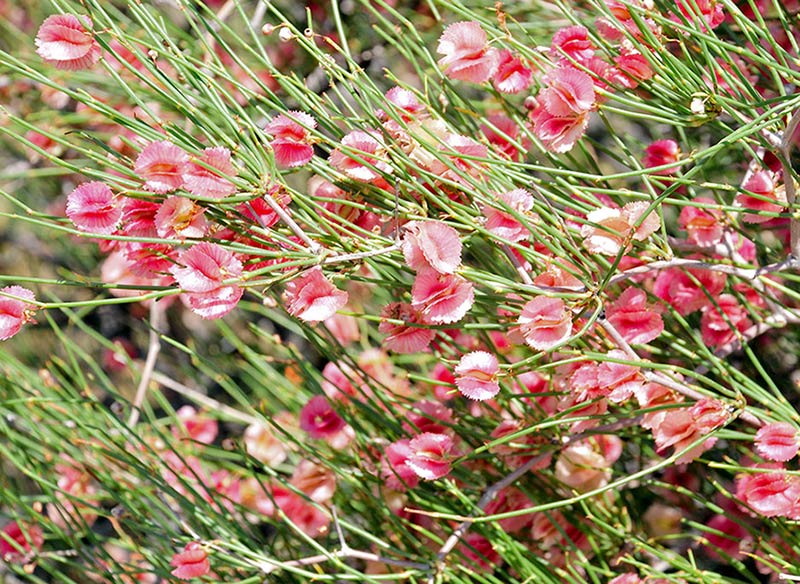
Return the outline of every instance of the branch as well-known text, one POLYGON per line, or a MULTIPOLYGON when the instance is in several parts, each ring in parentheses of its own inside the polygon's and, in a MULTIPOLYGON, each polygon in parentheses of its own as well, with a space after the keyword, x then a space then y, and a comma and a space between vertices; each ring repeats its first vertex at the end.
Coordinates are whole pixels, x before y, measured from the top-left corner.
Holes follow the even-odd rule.
POLYGON ((796 200, 796 191, 794 177, 791 167, 791 153, 793 145, 793 137, 800 123, 800 107, 792 115, 784 131, 780 147, 782 156, 779 157, 782 168, 783 177, 788 206, 792 215, 790 221, 790 256, 796 259, 800 257, 800 221, 797 217, 794 207, 796 200))
POLYGON ((155 367, 160 351, 160 339, 161 329, 164 323, 163 318, 165 314, 165 304, 159 304, 154 298, 150 305, 150 325, 148 349, 145 363, 142 369, 140 379, 132 405, 132 409, 127 423, 129 427, 134 428, 139 419, 141 407, 145 399, 148 387, 154 373, 155 367))

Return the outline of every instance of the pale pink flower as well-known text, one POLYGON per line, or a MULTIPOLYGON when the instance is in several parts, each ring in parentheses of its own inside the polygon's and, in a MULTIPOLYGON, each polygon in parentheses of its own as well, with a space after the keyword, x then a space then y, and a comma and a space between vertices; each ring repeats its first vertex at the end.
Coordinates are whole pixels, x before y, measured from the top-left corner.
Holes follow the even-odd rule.
MULTIPOLYGON (((642 164, 647 168, 657 167, 675 163, 680 159, 681 151, 679 146, 676 141, 669 139, 663 139, 652 142, 646 149, 642 164)), ((672 175, 678 172, 678 167, 674 166, 670 168, 655 171, 655 174, 664 175, 672 175)))
POLYGON ((346 423, 331 405, 329 401, 325 396, 318 395, 311 398, 302 409, 299 416, 301 429, 308 433, 309 436, 314 439, 326 439, 333 436, 341 431, 345 427, 346 423))
POLYGON ((407 122, 416 119, 428 116, 426 104, 420 102, 415 93, 407 89, 396 86, 387 91, 385 95, 386 100, 392 104, 400 111, 402 119, 407 122))
POLYGON ((490 232, 510 242, 518 242, 529 238, 531 234, 530 229, 522 224, 516 216, 529 214, 533 208, 534 200, 531 194, 523 189, 515 189, 497 196, 499 200, 505 207, 497 208, 485 205, 481 208, 486 220, 485 227, 490 232), (511 211, 506 211, 506 206, 511 211))
POLYGON ((520 57, 514 54, 509 49, 504 49, 499 52, 497 69, 492 79, 493 86, 501 93, 514 94, 519 93, 527 89, 531 85, 533 73, 531 69, 525 66, 520 57))
POLYGON ((755 448, 759 455, 769 460, 781 462, 785 462, 790 460, 797 455, 799 445, 798 440, 797 429, 791 424, 784 422, 777 422, 762 426, 757 432, 755 436, 755 448))
POLYGON ((304 112, 296 111, 290 111, 285 114, 281 114, 272 119, 265 127, 265 132, 273 136, 273 140, 270 143, 275 157, 275 161, 278 166, 286 168, 292 168, 304 165, 311 161, 314 153, 313 138, 310 131, 316 128, 317 122, 312 116, 304 112))
MULTIPOLYGON (((585 439, 571 443, 562 450, 557 459, 554 470, 554 475, 558 480, 579 492, 586 492, 605 486, 611 478, 611 466, 615 459, 604 452, 599 443, 594 440, 585 439)), ((613 438, 619 441, 620 439, 615 436, 613 438)))
POLYGON ((410 446, 410 440, 405 439, 401 439, 387 446, 381 462, 381 477, 387 487, 394 490, 403 491, 410 488, 412 489, 416 487, 419 481, 419 477, 413 468, 408 465, 408 460, 414 453, 410 446))
POLYGON ((436 271, 443 274, 453 274, 461 263, 461 257, 462 245, 457 231, 453 228, 440 221, 412 221, 404 225, 404 234, 402 240, 402 250, 408 266, 417 271, 427 268, 431 268, 436 271))
POLYGON ((223 317, 234 309, 243 295, 244 289, 235 285, 230 286, 224 286, 207 292, 184 294, 180 296, 181 300, 196 314, 205 319, 215 319, 223 317))
POLYGON ((356 318, 350 315, 337 313, 322 322, 324 325, 340 345, 345 346, 359 340, 362 336, 358 321, 356 318))
POLYGON ((455 447, 453 440, 448 434, 427 433, 419 434, 409 442, 409 448, 411 452, 406 461, 406 465, 410 467, 419 477, 425 480, 435 480, 446 476, 451 470, 451 460, 455 447))
POLYGON ((475 83, 482 83, 490 79, 498 65, 498 53, 496 49, 489 47, 486 34, 477 21, 465 21, 452 24, 447 27, 440 38, 437 48, 437 53, 444 56, 437 62, 443 69, 446 76, 450 78, 475 83))
POLYGON ((725 228, 723 211, 709 206, 716 205, 715 201, 704 197, 697 197, 694 201, 704 205, 704 207, 686 206, 681 209, 678 222, 681 228, 687 231, 687 241, 700 247, 713 247, 722 240, 725 228))
POLYGON ((236 191, 236 186, 226 177, 233 177, 237 176, 237 170, 231 160, 231 153, 227 148, 221 147, 205 148, 200 157, 184 166, 183 175, 184 188, 196 196, 209 198, 220 199, 230 195, 236 191))
POLYGON ((441 274, 430 268, 426 268, 419 271, 414 281, 411 292, 412 300, 411 306, 420 312, 426 322, 437 324, 450 324, 461 320, 473 305, 474 301, 474 291, 472 283, 459 276, 451 274, 441 274))
POLYGON ((82 183, 67 196, 66 214, 77 228, 85 232, 101 234, 111 234, 117 229, 122 218, 123 211, 118 199, 105 183, 98 181, 82 183))
POLYGON ((166 198, 160 206, 154 218, 154 223, 159 236, 165 238, 203 238, 208 230, 208 224, 204 214, 205 209, 186 197, 172 195, 166 198))
POLYGON ((330 502, 335 493, 336 487, 336 476, 333 471, 323 465, 314 463, 310 460, 304 459, 299 462, 294 471, 290 480, 290 484, 298 489, 314 501, 321 504, 330 502))
POLYGON ((715 298, 715 304, 709 304, 704 309, 701 321, 701 331, 703 342, 711 347, 717 348, 730 342, 737 338, 736 331, 743 332, 753 325, 748 316, 748 312, 745 307, 741 305, 735 296, 728 294, 723 294, 715 298))
POLYGON ((295 317, 308 322, 319 322, 331 317, 348 302, 348 293, 337 289, 323 274, 321 268, 317 266, 306 271, 300 276, 292 280, 286 285, 285 298, 287 311, 295 317))
MULTIPOLYGON (((620 403, 626 400, 636 393, 641 392, 645 381, 638 366, 610 360, 601 362, 589 362, 577 368, 570 377, 570 389, 577 394, 578 401, 587 401, 604 397, 615 403, 620 403)), ((610 359, 623 361, 627 358, 623 351, 614 349, 607 354, 610 359)))
POLYGON ((164 140, 149 143, 141 152, 134 163, 134 171, 145 181, 144 186, 146 190, 161 194, 183 187, 183 175, 185 168, 189 161, 188 155, 176 145, 164 140))
POLYGON ((628 342, 634 344, 647 343, 655 339, 663 332, 664 326, 661 315, 648 308, 646 293, 642 290, 630 286, 621 294, 617 300, 606 306, 606 318, 622 336, 628 342))
MULTIPOLYGON (((770 171, 762 170, 753 173, 742 186, 742 191, 735 196, 735 204, 748 211, 759 211, 773 214, 782 212, 787 204, 785 190, 775 184, 774 176, 770 171)), ((749 212, 744 214, 742 220, 748 223, 762 223, 772 220, 770 216, 749 212)))
POLYGON ((18 286, 8 286, 0 289, 3 295, 0 295, 0 340, 6 340, 17 334, 23 325, 33 320, 33 311, 37 308, 30 302, 34 300, 34 293, 26 288, 18 286))
MULTIPOLYGON (((704 398, 687 408, 674 408, 655 412, 642 422, 642 426, 652 430, 657 449, 660 453, 673 445, 676 452, 684 450, 692 444, 724 423, 730 415, 723 403, 717 400, 704 398)), ((685 452, 676 460, 678 464, 688 463, 713 446, 716 438, 710 438, 685 452)))
POLYGON ((179 438, 184 437, 196 442, 203 444, 212 444, 218 435, 218 424, 217 420, 199 412, 193 406, 185 405, 176 411, 176 417, 180 426, 173 428, 173 435, 179 438))
POLYGON ((358 130, 354 130, 345 135, 341 141, 342 146, 335 149, 330 154, 329 161, 332 166, 352 179, 367 183, 372 183, 382 179, 381 173, 391 174, 392 169, 385 161, 381 160, 386 154, 385 146, 376 133, 358 130))
POLYGON ((86 68, 95 64, 101 58, 101 48, 94 38, 91 30, 92 22, 87 16, 78 17, 70 14, 60 14, 51 16, 44 20, 38 31, 35 41, 37 47, 36 51, 46 62, 64 70, 76 70, 86 68))
POLYGON ((553 34, 550 51, 550 56, 557 61, 565 61, 569 62, 570 59, 582 64, 586 62, 594 55, 595 49, 590 39, 586 28, 582 26, 568 26, 560 29, 553 34))
POLYGON ((642 241, 658 230, 661 224, 660 219, 654 211, 647 212, 650 206, 647 202, 630 202, 620 209, 608 207, 603 207, 591 212, 587 215, 588 222, 581 226, 581 235, 584 239, 584 246, 591 252, 610 256, 617 255, 622 252, 626 242, 630 239, 642 241), (645 212, 647 214, 642 222, 637 226, 645 212))
POLYGON ((542 351, 549 351, 568 339, 572 330, 572 322, 571 315, 562 299, 539 296, 525 303, 520 314, 518 321, 520 331, 527 344, 533 348, 542 351))
POLYGON ((455 383, 462 395, 470 399, 481 401, 492 398, 501 390, 497 380, 499 372, 499 364, 497 358, 492 354, 485 351, 475 351, 462 356, 455 370, 455 383))
POLYGON ((275 435, 267 425, 254 423, 248 426, 245 431, 243 436, 243 440, 247 453, 268 466, 275 467, 287 459, 287 452, 285 446, 275 435))
POLYGON ((174 554, 169 564, 175 568, 171 573, 175 577, 182 580, 188 580, 201 577, 207 575, 210 571, 210 564, 207 552, 199 542, 191 542, 185 546, 184 551, 174 554))
POLYGON ((383 346, 388 350, 404 354, 415 353, 426 350, 435 336, 435 331, 429 328, 415 325, 425 325, 425 320, 422 314, 409 304, 396 302, 385 306, 381 313, 381 321, 378 328, 379 332, 389 335, 383 341, 383 346), (389 320, 401 320, 403 324, 394 323, 389 320))

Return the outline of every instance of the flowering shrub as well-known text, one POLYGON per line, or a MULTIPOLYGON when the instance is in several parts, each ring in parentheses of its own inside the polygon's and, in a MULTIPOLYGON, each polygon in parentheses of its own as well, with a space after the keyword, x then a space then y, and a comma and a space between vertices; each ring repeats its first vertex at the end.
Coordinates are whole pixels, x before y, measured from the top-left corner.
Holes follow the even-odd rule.
POLYGON ((800 579, 797 389, 800 240, 793 155, 800 123, 797 2, 601 0, 496 4, 354 0, 348 3, 225 1, 28 3, 0 0, 0 113, 4 286, 0 291, 0 561, 0 571, 41 582, 273 581, 530 582, 750 582, 800 579))

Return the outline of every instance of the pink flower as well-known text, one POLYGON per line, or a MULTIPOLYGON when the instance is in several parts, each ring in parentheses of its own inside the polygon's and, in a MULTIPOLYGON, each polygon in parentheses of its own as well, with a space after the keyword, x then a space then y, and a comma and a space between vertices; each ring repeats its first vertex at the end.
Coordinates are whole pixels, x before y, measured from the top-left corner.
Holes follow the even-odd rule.
POLYGON ((437 433, 448 433, 454 423, 453 412, 441 403, 427 400, 422 400, 412 404, 413 409, 406 412, 406 421, 402 424, 403 430, 411 434, 428 432, 437 433))
POLYGON ((288 283, 285 290, 286 308, 289 313, 302 320, 309 322, 317 322, 324 321, 346 305, 348 298, 347 292, 339 290, 326 279, 320 267, 314 267, 288 283))
POLYGON ((273 139, 270 143, 274 153, 276 164, 281 167, 292 168, 304 165, 311 161, 314 153, 313 138, 309 131, 316 128, 317 122, 312 116, 304 112, 296 111, 290 111, 285 114, 281 114, 272 119, 265 127, 266 133, 272 135, 273 139))
POLYGON ((448 158, 449 165, 435 157, 431 162, 430 171, 440 177, 448 179, 458 183, 467 184, 468 182, 464 175, 474 178, 481 177, 487 163, 486 159, 489 151, 486 146, 466 136, 449 132, 443 143, 439 146, 439 150, 448 158))
POLYGON ((396 302, 388 304, 381 312, 381 321, 378 328, 379 332, 389 335, 383 341, 383 346, 388 350, 404 354, 416 353, 427 349, 435 335, 435 331, 429 328, 415 325, 424 325, 425 321, 421 313, 409 304, 396 302), (389 320, 401 320, 403 324, 394 323, 389 320))
POLYGON ((355 130, 344 136, 341 141, 342 147, 338 147, 330 154, 329 161, 332 166, 352 179, 367 183, 372 183, 382 179, 381 173, 391 174, 392 170, 390 166, 380 158, 385 155, 385 146, 374 132, 355 130))
POLYGON ((765 517, 786 517, 797 520, 800 516, 800 508, 797 503, 800 499, 800 477, 786 474, 782 469, 777 469, 771 472, 762 472, 738 475, 736 482, 736 497, 757 513, 765 517))
POLYGON ((520 136, 520 125, 515 121, 504 114, 500 113, 495 113, 487 115, 487 121, 491 123, 491 127, 487 124, 481 124, 480 128, 485 137, 497 152, 512 160, 519 160, 522 154, 528 150, 530 146, 530 140, 525 136, 520 136), (519 147, 515 142, 520 143, 519 147))
POLYGON ((327 398, 321 395, 318 395, 311 398, 302 409, 299 416, 301 429, 308 433, 311 438, 316 439, 325 439, 335 435, 345 427, 346 423, 331 405, 327 398))
POLYGON ((241 275, 243 267, 240 261, 229 251, 219 245, 206 242, 201 242, 181 251, 177 260, 183 267, 175 266, 170 270, 182 289, 188 292, 208 292, 221 287, 224 280, 241 275))
POLYGON ((182 297, 194 312, 206 319, 220 318, 232 310, 237 304, 243 293, 243 289, 237 285, 224 285, 223 281, 241 276, 243 269, 242 263, 229 251, 216 244, 201 242, 181 251, 178 257, 178 263, 184 267, 176 265, 169 269, 185 293, 182 297))
POLYGON ((177 146, 167 141, 158 141, 148 144, 141 152, 134 163, 134 171, 145 181, 144 188, 155 193, 163 194, 182 187, 185 167, 189 161, 188 155, 177 146))
POLYGON ((178 196, 168 196, 160 206, 155 216, 154 221, 158 235, 164 238, 201 238, 205 235, 208 228, 208 223, 205 218, 204 213, 205 209, 186 197, 178 196))
POLYGON ((218 421, 197 411, 194 407, 187 405, 182 407, 175 413, 180 427, 173 428, 173 434, 177 437, 185 437, 193 441, 203 444, 212 444, 218 435, 218 421))
POLYGON ((627 342, 634 344, 647 343, 658 337, 665 328, 660 314, 648 309, 645 291, 629 286, 616 301, 606 306, 606 318, 611 323, 627 342))
POLYGON ((101 48, 94 38, 90 30, 92 23, 88 17, 83 16, 79 19, 76 15, 60 14, 51 16, 44 20, 38 31, 35 41, 37 47, 36 51, 46 62, 64 70, 76 70, 86 68, 95 64, 101 58, 101 48))
POLYGON ((23 325, 33 320, 32 312, 36 309, 35 305, 29 302, 34 300, 34 296, 33 292, 25 288, 18 286, 8 286, 0 289, 0 333, 0 340, 6 340, 17 334, 23 325))
POLYGON ((170 565, 176 568, 170 573, 174 576, 182 580, 188 580, 206 575, 210 572, 210 564, 207 553, 200 543, 196 542, 190 542, 185 547, 183 551, 175 554, 171 560, 170 565))
POLYGON ((709 297, 717 297, 725 287, 727 278, 725 274, 715 272, 708 270, 690 270, 684 271, 677 268, 660 271, 654 283, 653 294, 666 301, 682 315, 686 315, 711 304, 709 297))
POLYGON ((82 183, 68 195, 66 209, 66 213, 75 226, 82 231, 106 235, 114 232, 120 224, 123 212, 122 208, 111 189, 105 183, 98 181, 82 183))
POLYGON ((540 105, 529 112, 529 116, 533 124, 533 130, 536 136, 547 150, 557 153, 564 153, 572 149, 574 145, 583 135, 588 125, 589 117, 587 113, 564 116, 556 116, 550 113, 544 105, 540 105))
POLYGON ((499 364, 497 358, 490 353, 483 351, 475 351, 462 356, 455 370, 455 383, 462 395, 470 399, 481 401, 492 398, 501 390, 497 380, 499 372, 499 364))
POLYGON ((403 439, 395 442, 386 447, 385 453, 381 463, 381 477, 387 487, 394 490, 401 491, 414 488, 417 486, 419 479, 414 469, 408 465, 408 460, 414 453, 411 448, 409 440, 403 439))
POLYGON ((751 325, 746 308, 740 305, 736 297, 729 294, 722 294, 715 299, 716 305, 710 304, 705 307, 701 320, 701 330, 703 342, 712 347, 716 348, 726 344, 737 338, 736 331, 742 332, 748 329, 751 325))
POLYGON ((406 461, 407 465, 421 478, 425 480, 435 480, 446 476, 451 470, 450 459, 454 449, 454 442, 450 435, 426 432, 417 436, 409 442, 409 448, 411 452, 406 461))
POLYGON ((237 171, 231 160, 231 153, 227 148, 221 147, 214 148, 206 148, 196 162, 187 163, 184 167, 182 176, 185 189, 197 196, 209 198, 220 199, 233 194, 236 190, 235 185, 225 176, 236 177, 237 171))
POLYGON ((532 81, 532 71, 524 65, 520 58, 507 49, 503 49, 499 53, 497 70, 492 79, 493 86, 500 92, 511 94, 519 93, 527 89, 530 85, 532 81))
POLYGON ((550 55, 554 60, 569 62, 569 58, 581 64, 585 63, 594 55, 595 49, 589 38, 587 29, 582 26, 570 26, 559 29, 553 36, 550 51, 550 55))
POLYGON ((518 322, 520 331, 527 344, 533 348, 542 351, 549 351, 568 339, 572 330, 572 321, 570 312, 567 310, 563 300, 559 298, 551 298, 544 296, 538 296, 524 305, 519 317, 518 322))
POLYGON ((523 225, 517 217, 519 215, 523 216, 530 213, 534 204, 533 196, 525 189, 515 189, 498 196, 498 200, 505 207, 497 208, 484 205, 482 211, 486 219, 485 227, 490 232, 510 242, 518 242, 529 238, 531 234, 530 228, 523 225), (506 207, 512 212, 506 211, 506 207))
POLYGON ((785 462, 790 460, 797 455, 799 446, 798 441, 797 430, 793 425, 783 422, 771 423, 761 427, 757 432, 755 438, 755 449, 761 456, 769 460, 781 462, 785 462))
POLYGON ((395 86, 387 91, 385 95, 386 100, 396 107, 400 111, 402 119, 407 122, 416 119, 420 119, 427 116, 427 106, 419 100, 414 92, 398 86, 395 86))
POLYGON ((274 467, 286 460, 287 456, 286 446, 278 439, 267 425, 255 423, 247 427, 243 435, 243 440, 247 453, 268 466, 274 467))
POLYGON ((404 226, 404 235, 402 241, 402 250, 408 266, 417 271, 427 268, 431 268, 436 271, 443 274, 453 274, 461 263, 461 257, 462 245, 457 231, 453 228, 440 221, 411 221, 404 226))
POLYGON ((623 86, 631 89, 636 88, 639 82, 651 79, 654 73, 648 60, 638 51, 631 46, 623 45, 619 55, 614 58, 614 63, 622 74, 619 78, 623 86))
MULTIPOLYGON (((642 162, 646 168, 652 168, 676 163, 680 159, 681 151, 679 145, 674 140, 668 139, 664 139, 655 141, 648 145, 642 162)), ((672 175, 678 172, 678 166, 674 167, 655 171, 655 174, 664 175, 672 175)))
POLYGON ((486 34, 477 21, 465 21, 452 24, 447 27, 440 38, 436 52, 443 56, 438 62, 447 77, 473 83, 482 83, 490 79, 498 65, 498 50, 489 47, 486 34))
POLYGON ((547 86, 539 92, 537 98, 544 106, 549 114, 558 117, 577 116, 587 113, 596 106, 596 98, 593 81, 588 74, 573 67, 565 65, 552 71, 546 76, 547 86))
POLYGON ((706 205, 717 205, 713 200, 703 197, 697 197, 694 201, 705 206, 704 208, 692 206, 682 207, 679 217, 679 224, 681 228, 687 231, 687 241, 700 247, 712 247, 721 241, 725 228, 723 221, 723 211, 706 205))
MULTIPOLYGON (((749 211, 759 211, 772 214, 782 212, 787 204, 785 190, 776 186, 774 176, 770 171, 761 170, 753 173, 750 177, 742 186, 742 191, 735 196, 735 204, 749 211)), ((750 212, 744 214, 742 220, 748 223, 765 223, 773 218, 769 216, 750 212)))
POLYGON ((411 290, 412 301, 411 306, 420 312, 426 322, 437 324, 448 324, 456 322, 462 319, 473 305, 474 299, 474 290, 472 284, 459 276, 451 274, 441 274, 430 268, 419 270, 411 290))

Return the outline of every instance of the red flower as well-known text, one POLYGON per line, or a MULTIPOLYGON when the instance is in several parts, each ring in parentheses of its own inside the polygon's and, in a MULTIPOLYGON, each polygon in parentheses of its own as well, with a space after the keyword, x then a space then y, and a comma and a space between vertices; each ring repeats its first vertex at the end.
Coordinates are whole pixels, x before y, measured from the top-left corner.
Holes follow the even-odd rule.
POLYGON ((324 439, 335 435, 345 427, 346 423, 331 405, 329 401, 325 396, 318 395, 311 398, 302 409, 299 416, 300 424, 301 429, 308 433, 311 438, 316 439, 324 439))
MULTIPOLYGON (((650 168, 676 163, 680 158, 681 151, 679 145, 674 140, 668 139, 654 141, 648 145, 645 151, 645 155, 643 159, 643 163, 645 167, 650 168)), ((678 170, 678 166, 671 168, 657 171, 655 174, 664 175, 674 175, 678 170)))
POLYGON ((43 534, 41 528, 37 525, 21 525, 16 521, 12 521, 5 525, 0 533, 0 560, 11 563, 12 562, 25 561, 24 557, 27 552, 36 551, 40 549, 44 542, 43 534))
POLYGON ((92 23, 90 19, 84 16, 80 18, 74 15, 61 14, 48 17, 42 24, 35 39, 36 51, 46 62, 55 65, 58 69, 75 70, 90 67, 98 61, 101 55, 101 48, 94 38, 90 30, 92 23))
POLYGON ((207 553, 198 542, 191 542, 185 546, 183 551, 175 554, 171 560, 170 565, 176 568, 170 573, 177 578, 187 580, 204 576, 210 572, 210 564, 207 553))

